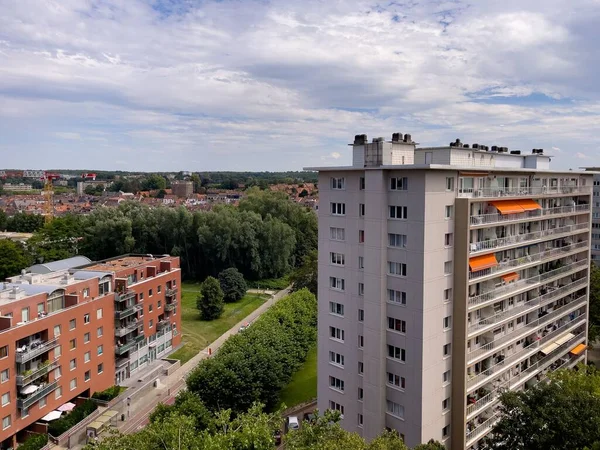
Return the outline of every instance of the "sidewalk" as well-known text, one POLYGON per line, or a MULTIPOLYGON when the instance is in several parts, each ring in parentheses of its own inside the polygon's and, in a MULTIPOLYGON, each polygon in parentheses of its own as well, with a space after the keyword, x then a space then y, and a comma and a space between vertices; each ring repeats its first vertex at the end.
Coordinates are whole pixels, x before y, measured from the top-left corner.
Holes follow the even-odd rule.
POLYGON ((174 399, 178 392, 185 388, 185 377, 197 366, 200 361, 209 357, 208 353, 210 348, 212 355, 216 352, 230 336, 238 333, 240 327, 246 323, 251 323, 259 317, 273 305, 283 297, 289 294, 290 286, 276 294, 266 301, 250 314, 226 332, 169 376, 164 378, 159 378, 159 383, 157 387, 148 394, 132 402, 126 415, 126 420, 123 422, 119 422, 118 429, 124 433, 131 433, 137 431, 142 428, 147 424, 149 415, 154 409, 158 403, 165 403, 170 404, 174 399))

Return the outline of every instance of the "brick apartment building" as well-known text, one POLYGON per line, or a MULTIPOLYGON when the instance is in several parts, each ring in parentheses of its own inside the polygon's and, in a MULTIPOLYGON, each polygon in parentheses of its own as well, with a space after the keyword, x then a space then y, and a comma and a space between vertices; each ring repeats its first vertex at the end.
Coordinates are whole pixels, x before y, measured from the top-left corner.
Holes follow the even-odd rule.
POLYGON ((45 415, 69 401, 76 403, 77 397, 88 397, 132 376, 156 359, 164 356, 180 343, 179 287, 181 276, 178 257, 145 255, 128 255, 95 263, 82 256, 45 264, 34 265, 20 275, 9 278, 0 287, 0 449, 14 448, 45 415))

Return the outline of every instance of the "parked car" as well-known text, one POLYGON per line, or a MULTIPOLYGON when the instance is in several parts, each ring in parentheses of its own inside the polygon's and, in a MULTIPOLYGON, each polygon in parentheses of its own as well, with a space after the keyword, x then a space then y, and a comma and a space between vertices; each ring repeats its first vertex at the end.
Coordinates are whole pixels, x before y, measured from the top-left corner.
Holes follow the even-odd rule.
POLYGON ((304 413, 303 420, 304 421, 306 421, 312 424, 314 424, 316 421, 316 416, 315 414, 311 412, 306 412, 308 413, 304 413))
POLYGON ((294 430, 298 430, 300 427, 299 421, 297 416, 289 416, 287 420, 287 427, 288 431, 294 430))
POLYGON ((242 332, 247 329, 250 325, 250 324, 246 322, 246 323, 242 325, 239 329, 239 332, 242 332))

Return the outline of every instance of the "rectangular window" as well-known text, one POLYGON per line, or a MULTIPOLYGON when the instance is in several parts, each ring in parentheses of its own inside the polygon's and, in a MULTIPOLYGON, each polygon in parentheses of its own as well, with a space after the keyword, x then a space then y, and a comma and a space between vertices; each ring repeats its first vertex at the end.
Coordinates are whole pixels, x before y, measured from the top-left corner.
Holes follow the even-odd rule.
POLYGON ((392 302, 393 303, 397 303, 402 305, 406 305, 406 292, 389 289, 388 290, 388 301, 392 302))
POLYGON ((451 343, 450 343, 443 345, 443 356, 450 356, 451 354, 451 343))
POLYGON ((91 353, 89 351, 84 354, 84 363, 88 363, 90 361, 91 357, 91 353))
POLYGON ((98 364, 97 369, 97 373, 99 374, 103 373, 103 363, 99 363, 101 364, 98 364))
POLYGON ((57 387, 57 388, 55 392, 55 399, 57 399, 61 397, 62 395, 62 387, 61 386, 57 387))
POLYGON ((331 180, 331 189, 336 190, 344 190, 345 188, 345 178, 341 177, 342 178, 337 178, 333 177, 329 180, 331 180))
POLYGON ((41 303, 37 304, 37 309, 38 317, 40 317, 40 314, 44 313, 45 309, 45 307, 44 303, 41 303))
POLYGON ((442 401, 442 410, 445 411, 449 409, 450 407, 450 398, 447 398, 442 401))
POLYGON ((153 319, 150 319, 149 322, 149 327, 150 329, 153 328, 153 319))
POLYGON ((392 219, 403 219, 403 220, 407 219, 407 207, 405 206, 400 206, 390 205, 389 208, 389 218, 392 219))
POLYGON ((70 390, 72 390, 76 389, 77 385, 77 380, 76 378, 72 378, 74 379, 70 380, 70 390))
POLYGON ((446 233, 444 239, 444 245, 447 247, 449 247, 453 245, 453 234, 451 233, 446 233))
POLYGON ((365 177, 360 177, 359 182, 359 190, 365 190, 365 177))
POLYGON ((398 247, 402 248, 406 247, 407 236, 403 234, 397 234, 389 233, 388 236, 388 245, 391 247, 398 247))
POLYGON ((90 380, 91 376, 91 372, 89 370, 84 373, 84 381, 86 381, 86 382, 90 380))
POLYGON ((364 346, 364 337, 363 335, 359 335, 358 338, 358 346, 359 348, 363 348, 364 346))
POLYGON ((330 227, 330 239, 332 240, 341 241, 345 241, 345 230, 344 228, 330 227))
POLYGON ((24 322, 28 322, 29 320, 29 309, 27 306, 26 308, 22 308, 21 316, 22 314, 21 321, 24 322))
POLYGON ((90 333, 88 332, 87 331, 84 335, 84 343, 89 343, 90 341, 90 333))
POLYGON ((452 205, 448 205, 446 206, 445 207, 445 218, 448 219, 452 218, 453 216, 453 212, 454 208, 452 205))
POLYGON ((76 359, 71 359, 70 362, 70 370, 72 370, 76 369, 77 365, 76 363, 76 359))
POLYGON ((161 293, 162 291, 162 287, 163 286, 159 285, 157 287, 157 293, 161 293))
POLYGON ((2 420, 2 429, 4 430, 10 427, 11 425, 11 416, 9 415, 7 416, 5 416, 2 420))
POLYGON ((54 377, 55 379, 59 379, 62 375, 62 366, 58 366, 54 371, 54 377))
POLYGON ((330 204, 331 208, 331 214, 334 215, 341 215, 341 216, 345 215, 345 203, 337 203, 333 202, 330 204))
POLYGON ((341 278, 335 277, 330 277, 330 288, 333 289, 343 291, 345 290, 345 280, 341 278))
POLYGON ((364 296, 364 283, 358 283, 358 295, 360 296, 364 296))
POLYGON ((97 318, 98 319, 102 319, 103 317, 103 310, 104 309, 100 308, 99 309, 98 308, 96 312, 97 318))
POLYGON ((361 427, 363 426, 363 415, 359 413, 358 416, 358 426, 361 427))
POLYGON ((388 372, 387 375, 388 379, 388 383, 389 385, 403 389, 405 389, 405 378, 400 376, 399 375, 388 372))
POLYGON ((344 413, 344 409, 343 405, 341 405, 333 401, 330 401, 329 404, 329 409, 339 411, 342 415, 342 417, 344 413))
POLYGON ((157 309, 161 309, 162 305, 162 303, 159 299, 157 302, 157 309))
POLYGON ((56 337, 60 336, 61 332, 61 326, 59 325, 55 325, 54 328, 54 337, 56 337))
POLYGON ((451 288, 449 289, 445 289, 444 292, 444 301, 447 302, 451 301, 452 299, 452 290, 451 288))
POLYGON ((72 350, 76 348, 76 339, 71 339, 70 342, 70 350, 72 350))
POLYGON ((453 191, 454 189, 454 177, 446 177, 446 190, 449 191, 453 191))
POLYGON ((450 370, 443 372, 443 383, 445 384, 450 382, 451 380, 451 372, 450 370))
POLYGON ((76 327, 76 319, 71 319, 69 323, 69 328, 70 330, 74 330, 76 327))
POLYGON ((394 416, 404 419, 404 407, 401 405, 397 403, 387 400, 387 412, 394 416))
POLYGON ((451 328, 451 316, 446 316, 448 317, 444 317, 443 322, 443 327, 444 329, 448 329, 451 328))
POLYGON ((148 293, 149 297, 152 297, 153 295, 153 290, 151 289, 149 289, 148 293))
POLYGON ((364 393, 363 388, 358 388, 358 400, 361 401, 362 401, 364 397, 364 393))
POLYGON ((397 178, 395 177, 390 179, 390 190, 407 190, 408 186, 407 179, 407 177, 399 177, 397 178))
POLYGON ((88 298, 89 296, 89 288, 84 288, 83 291, 83 296, 84 298, 88 298))
POLYGON ((359 256, 358 259, 358 269, 362 270, 363 268, 364 270, 364 258, 363 256, 359 256))
POLYGON ((5 369, 0 372, 0 382, 4 383, 4 382, 8 381, 10 377, 9 372, 9 368, 5 369))
POLYGON ((345 334, 343 329, 338 328, 330 326, 330 338, 335 339, 340 341, 344 341, 345 334))
POLYGON ((404 362, 406 360, 405 349, 404 349, 390 345, 388 345, 388 357, 392 358, 393 359, 399 360, 404 362))
POLYGON ((1 347, 0 348, 0 358, 4 358, 8 357, 8 346, 6 345, 1 347))
POLYGON ((388 261, 388 274, 392 275, 401 276, 406 276, 407 272, 407 267, 405 263, 401 263, 388 261))
POLYGON ((148 311, 151 312, 153 311, 153 304, 149 304, 149 308, 148 311))
POLYGON ((330 383, 330 387, 341 392, 345 391, 344 390, 344 381, 335 377, 330 376, 329 379, 330 383))
POLYGON ((330 263, 333 265, 344 266, 345 262, 345 255, 341 253, 331 252, 330 253, 330 263))
POLYGON ((364 217, 365 215, 365 204, 361 204, 363 203, 359 204, 359 215, 360 217, 364 217))
POLYGON ((359 309, 358 312, 358 321, 360 322, 364 322, 364 311, 363 309, 359 309))
POLYGON ((364 243, 365 239, 365 234, 364 230, 359 230, 359 240, 358 238, 359 243, 364 243))
POLYGON ((330 306, 330 313, 341 316, 345 315, 344 314, 344 305, 339 303, 333 302, 329 302, 330 306))
POLYGON ((390 317, 388 317, 388 328, 389 330, 396 331, 402 333, 406 333, 406 322, 403 320, 397 319, 390 317))
POLYGON ((97 337, 102 337, 103 335, 103 328, 102 326, 97 328, 97 337))
POLYGON ((103 353, 103 345, 98 345, 97 348, 97 355, 102 355, 103 353))
POLYGON ((38 403, 38 407, 41 408, 45 407, 47 402, 46 397, 44 397, 40 399, 38 403))
POLYGON ((343 367, 344 365, 344 356, 338 353, 331 351, 329 353, 329 361, 333 364, 343 367))
POLYGON ((88 324, 90 321, 90 316, 87 312, 85 315, 84 313, 84 324, 88 324))
POLYGON ((444 264, 444 273, 447 275, 452 273, 452 265, 453 267, 452 261, 446 261, 444 264))
POLYGON ((54 350, 54 357, 57 358, 61 356, 62 348, 59 344, 54 350))
POLYGON ((9 392, 2 394, 2 401, 1 399, 2 405, 3 406, 8 405, 10 402, 10 392, 9 392))
POLYGON ((450 425, 446 425, 442 430, 442 435, 444 439, 450 435, 450 425))

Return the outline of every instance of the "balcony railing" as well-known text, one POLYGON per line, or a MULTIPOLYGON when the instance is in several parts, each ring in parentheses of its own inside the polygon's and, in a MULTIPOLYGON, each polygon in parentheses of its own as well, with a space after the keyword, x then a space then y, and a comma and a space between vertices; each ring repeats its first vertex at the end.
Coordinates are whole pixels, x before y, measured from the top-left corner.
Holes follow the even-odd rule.
POLYGON ((587 305, 587 297, 585 294, 570 301, 548 313, 532 321, 525 325, 515 329, 492 341, 473 349, 468 353, 469 361, 478 356, 489 351, 501 348, 506 343, 512 340, 517 335, 522 334, 522 330, 529 329, 531 330, 524 335, 530 334, 532 329, 541 328, 550 322, 555 318, 567 313, 563 312, 568 309, 576 309, 580 306, 587 305))
POLYGON ((474 439, 483 435, 485 431, 492 429, 495 424, 500 420, 500 413, 496 413, 486 420, 477 426, 471 429, 467 429, 466 434, 467 445, 474 439))
POLYGON ((45 375, 58 366, 58 360, 56 360, 43 367, 39 368, 32 372, 27 375, 21 374, 16 376, 16 382, 17 386, 24 386, 41 377, 45 375))
POLYGON ((45 342, 43 342, 34 348, 30 348, 22 352, 17 351, 15 358, 16 362, 22 364, 35 358, 41 355, 58 346, 58 338, 54 338, 45 342))
POLYGON ((165 304, 165 311, 169 311, 168 312, 172 311, 176 308, 177 304, 177 301, 173 301, 173 302, 165 304))
POLYGON ((156 326, 157 330, 162 330, 170 326, 170 321, 166 320, 162 320, 158 322, 157 321, 156 326))
POLYGON ((116 345, 115 347, 115 351, 117 355, 122 355, 133 349, 137 348, 138 341, 139 343, 138 337, 132 339, 126 343, 122 345, 116 345))
POLYGON ((544 250, 535 254, 524 256, 506 261, 499 262, 497 266, 477 271, 469 272, 469 280, 472 280, 512 270, 528 264, 547 260, 573 251, 579 249, 589 248, 589 242, 586 240, 584 241, 560 247, 544 250))
POLYGON ((133 322, 124 326, 120 326, 116 328, 115 329, 115 334, 117 337, 121 337, 126 335, 134 331, 139 328, 142 324, 144 322, 141 321, 137 322, 133 322))
POLYGON ((39 400, 45 397, 52 392, 57 388, 59 384, 58 380, 45 385, 41 387, 31 395, 23 399, 17 399, 17 405, 19 409, 29 408, 32 405, 39 400))
POLYGON ((136 313, 142 309, 142 306, 136 304, 129 307, 124 310, 118 311, 117 309, 115 312, 115 317, 120 320, 130 316, 136 313))
POLYGON ((129 300, 135 298, 136 294, 133 290, 128 290, 122 293, 117 293, 115 296, 115 301, 117 302, 121 302, 129 300))
POLYGON ((545 208, 532 211, 529 211, 518 214, 489 214, 475 215, 471 216, 470 220, 472 226, 481 225, 492 224, 530 219, 537 219, 571 213, 581 213, 590 211, 590 207, 589 203, 584 205, 568 206, 564 206, 552 208, 545 208))
POLYGON ((545 294, 541 295, 513 308, 502 311, 497 313, 492 316, 484 318, 472 324, 468 324, 468 330, 469 334, 476 332, 483 332, 484 329, 490 328, 506 319, 514 318, 532 311, 536 308, 542 306, 556 298, 559 297, 572 290, 576 290, 588 286, 588 280, 584 278, 567 284, 561 287, 555 289, 545 294))
POLYGON ((176 296, 177 292, 178 292, 178 288, 176 287, 172 287, 174 288, 170 288, 166 289, 165 294, 165 296, 170 297, 176 296))
POLYGON ((556 269, 525 279, 509 283, 482 294, 473 296, 468 299, 468 306, 471 307, 477 306, 496 299, 512 292, 515 292, 527 286, 531 288, 535 287, 534 285, 572 271, 582 270, 588 266, 588 260, 584 259, 556 269))
POLYGON ((516 244, 531 242, 545 237, 566 234, 570 234, 576 231, 588 229, 590 225, 587 223, 582 223, 580 224, 576 224, 522 234, 518 234, 500 238, 475 242, 471 243, 469 249, 471 254, 481 252, 488 252, 495 249, 501 249, 516 244))
POLYGON ((460 197, 491 198, 502 197, 516 197, 553 195, 586 194, 591 194, 592 190, 592 186, 563 186, 559 187, 525 187, 503 188, 492 188, 492 187, 477 189, 478 188, 459 189, 457 196, 460 197))
MULTIPOLYGON (((533 350, 541 346, 545 343, 555 338, 567 329, 575 328, 585 323, 585 317, 579 317, 565 324, 554 331, 524 347, 520 350, 506 357, 502 360, 479 373, 468 379, 467 386, 470 391, 488 382, 489 377, 496 375, 496 376, 504 370, 508 370, 517 362, 526 357, 533 350)), ((521 331, 525 328, 528 328, 528 335, 535 331, 536 327, 530 327, 529 325, 517 331, 521 331)), ((536 324, 537 327, 543 326, 543 324, 536 324)), ((501 345, 498 345, 497 349, 501 349, 501 345)), ((568 312, 563 314, 569 314, 568 312)))

